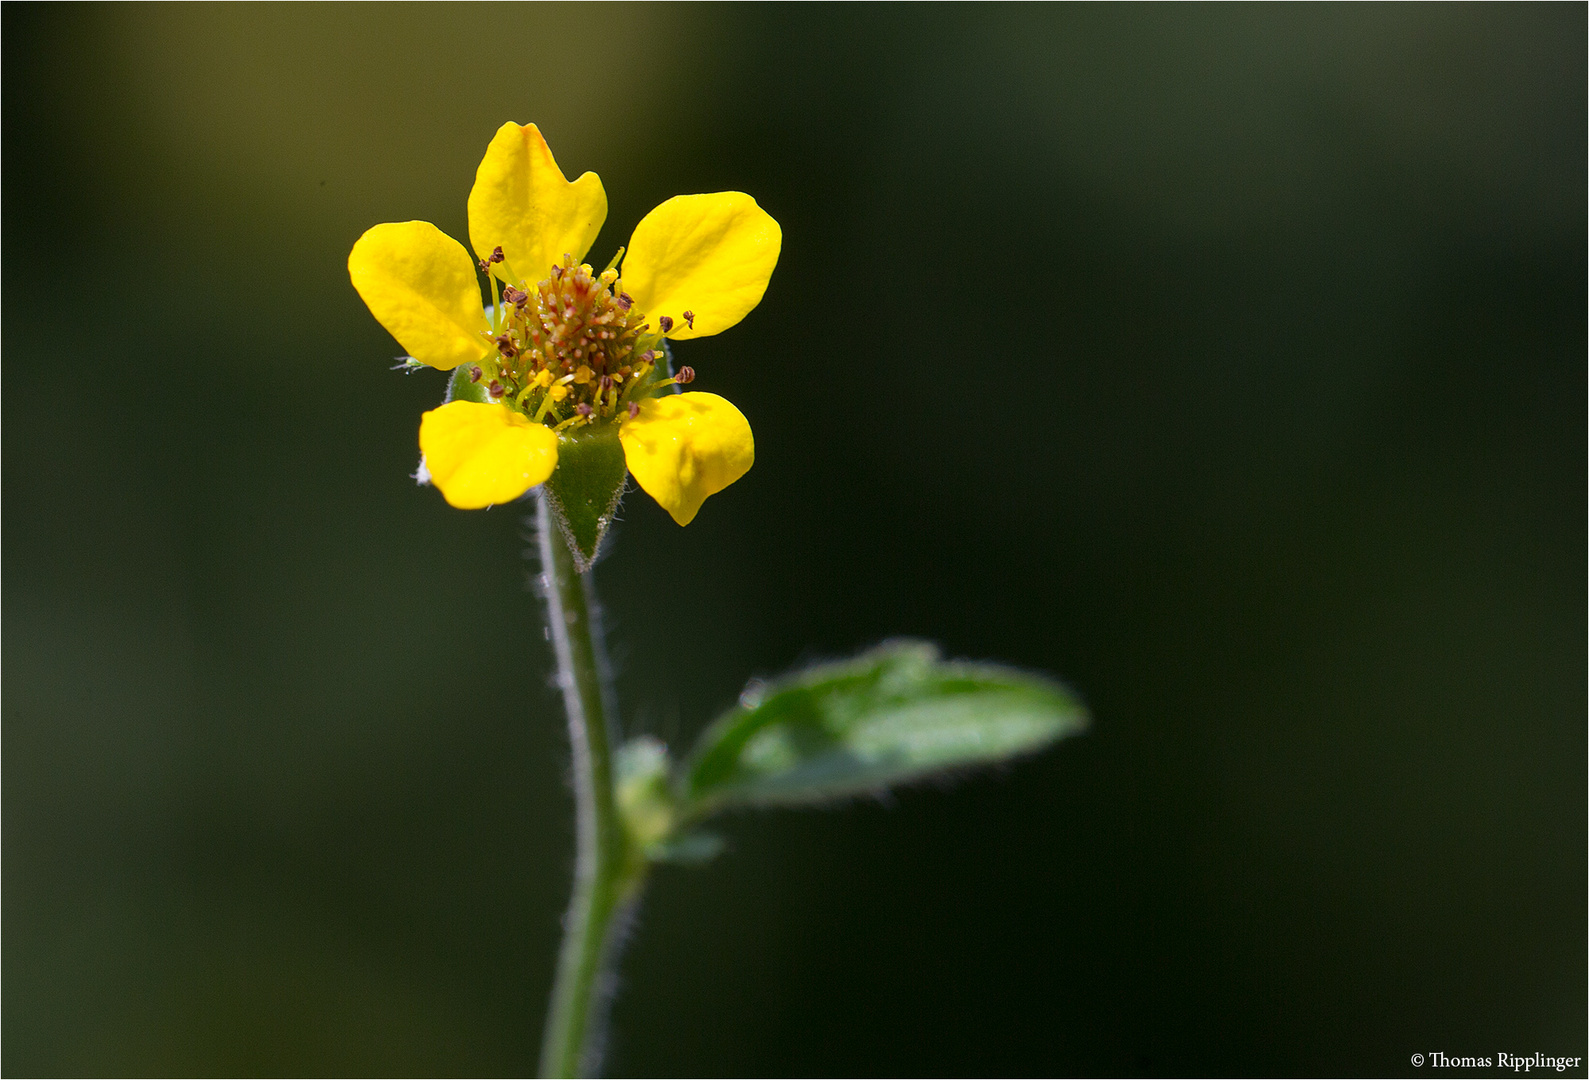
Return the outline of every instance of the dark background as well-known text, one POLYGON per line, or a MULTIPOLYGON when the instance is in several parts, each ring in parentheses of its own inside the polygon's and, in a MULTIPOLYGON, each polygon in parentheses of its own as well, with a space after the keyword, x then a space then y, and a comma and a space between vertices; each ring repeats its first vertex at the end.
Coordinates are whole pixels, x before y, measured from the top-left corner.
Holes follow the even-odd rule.
POLYGON ((783 257, 763 305, 729 334, 683 345, 679 356, 752 420, 757 465, 684 531, 636 494, 598 579, 612 615, 626 726, 684 745, 748 678, 906 633, 1064 677, 1096 712, 1092 733, 1002 771, 835 809, 733 818, 729 853, 705 869, 659 871, 625 963, 610 1069, 630 1075, 1410 1074, 1413 1052, 1585 1054, 1585 6, 1560 5, 1379 7, 6 7, 4 13, 4 1070, 11 1074, 492 1074, 532 1070, 573 855, 564 735, 526 572, 520 507, 462 514, 411 482, 418 414, 440 400, 441 377, 388 372, 396 348, 347 283, 346 252, 370 224, 421 217, 462 238, 474 166, 502 121, 539 122, 568 174, 599 171, 612 201, 598 262, 664 197, 726 188, 751 192, 784 226, 783 257))

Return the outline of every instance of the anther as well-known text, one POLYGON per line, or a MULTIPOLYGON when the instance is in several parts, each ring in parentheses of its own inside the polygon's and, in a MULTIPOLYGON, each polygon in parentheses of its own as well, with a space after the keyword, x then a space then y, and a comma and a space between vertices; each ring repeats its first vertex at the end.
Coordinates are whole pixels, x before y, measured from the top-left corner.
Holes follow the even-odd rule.
POLYGON ((628 415, 629 419, 633 419, 637 417, 640 410, 637 402, 630 402, 628 405, 628 415))
POLYGON ((683 317, 691 330, 693 328, 693 323, 694 315, 692 311, 687 310, 683 312, 683 317))
POLYGON ((510 359, 517 355, 518 350, 513 343, 509 334, 503 333, 494 339, 498 349, 504 357, 510 359))
POLYGON ((469 381, 472 383, 478 383, 483 376, 483 371, 479 365, 472 365, 469 371, 469 381))
POLYGON ((488 258, 480 260, 479 266, 482 272, 489 272, 491 265, 505 261, 501 246, 497 246, 488 258))
POLYGON ((659 318, 659 327, 662 333, 665 334, 670 333, 673 326, 673 321, 671 317, 664 315, 659 318))
POLYGON ((693 381, 695 377, 695 372, 690 366, 681 366, 675 376, 674 381, 679 384, 687 384, 693 381))
POLYGON ((611 390, 615 384, 612 376, 603 374, 600 378, 598 384, 601 392, 606 392, 611 390))
POLYGON ((577 414, 582 417, 589 417, 594 411, 591 405, 587 403, 582 402, 574 408, 577 414))
POLYGON ((491 397, 501 397, 504 392, 504 388, 501 382, 495 379, 489 384, 488 391, 491 397))

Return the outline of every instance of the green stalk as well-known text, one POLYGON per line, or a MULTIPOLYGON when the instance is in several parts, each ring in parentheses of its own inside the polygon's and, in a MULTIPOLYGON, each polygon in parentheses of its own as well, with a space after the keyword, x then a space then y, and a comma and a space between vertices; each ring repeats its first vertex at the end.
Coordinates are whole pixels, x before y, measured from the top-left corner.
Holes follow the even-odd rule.
POLYGON ((627 842, 615 799, 612 753, 616 742, 614 695, 601 640, 599 616, 590 573, 580 576, 543 493, 537 500, 536 522, 547 608, 547 621, 569 725, 576 804, 577 852, 573 896, 564 923, 564 935, 543 1040, 540 1075, 547 1077, 591 1076, 599 1068, 607 1011, 614 987, 617 953, 643 884, 646 862, 627 842))

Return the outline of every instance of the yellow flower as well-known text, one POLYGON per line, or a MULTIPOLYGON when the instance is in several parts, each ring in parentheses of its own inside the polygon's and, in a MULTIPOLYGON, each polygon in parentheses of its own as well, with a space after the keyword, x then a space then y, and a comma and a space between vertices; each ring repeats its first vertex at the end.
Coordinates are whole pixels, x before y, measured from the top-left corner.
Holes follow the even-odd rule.
POLYGON ((473 509, 508 501, 553 477, 560 459, 581 460, 572 450, 617 441, 628 473, 682 525, 692 521, 705 499, 743 477, 753 463, 754 445, 748 422, 732 404, 715 394, 676 391, 695 376, 687 366, 670 376, 666 342, 719 333, 738 322, 759 303, 778 258, 782 238, 778 224, 748 194, 729 192, 673 197, 645 215, 608 269, 598 273, 582 262, 606 217, 606 195, 594 172, 568 182, 536 126, 506 123, 496 132, 480 165, 468 202, 469 240, 490 278, 493 303, 484 305, 474 259, 454 240, 426 221, 379 224, 358 239, 348 259, 351 280, 373 314, 417 362, 454 373, 449 402, 422 416, 419 440, 429 478, 452 506, 473 509))

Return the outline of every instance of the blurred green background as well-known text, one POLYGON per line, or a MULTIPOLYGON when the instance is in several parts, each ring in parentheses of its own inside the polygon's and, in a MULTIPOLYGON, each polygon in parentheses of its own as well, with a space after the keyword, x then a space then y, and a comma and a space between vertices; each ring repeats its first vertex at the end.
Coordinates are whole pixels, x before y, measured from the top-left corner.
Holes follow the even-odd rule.
POLYGON ((731 333, 682 345, 679 357, 748 415, 757 434, 757 466, 683 531, 636 494, 598 577, 610 610, 627 727, 682 745, 753 676, 908 633, 1068 679, 1096 711, 1091 734, 1008 769, 833 810, 733 818, 729 853, 704 869, 658 872, 625 964, 610 1070, 631 1075, 1399 1074, 1412 1054, 1585 1053, 1585 7, 1564 5, 1378 7, 6 6, 4 13, 4 1070, 11 1074, 510 1074, 532 1070, 573 851, 564 737, 527 572, 520 507, 460 514, 411 482, 418 414, 440 400, 441 377, 388 372, 397 348, 350 289, 344 258, 370 224, 421 217, 462 238, 473 169, 499 123, 538 121, 568 174, 597 170, 612 201, 600 261, 651 206, 674 193, 742 189, 783 223, 784 254, 764 304, 731 333))

